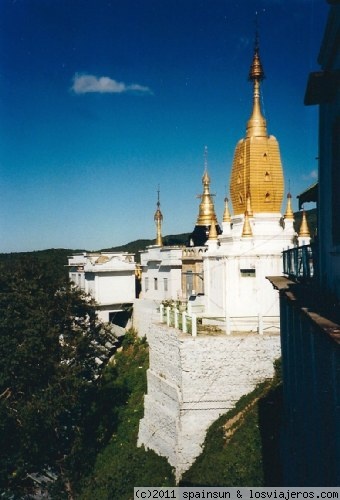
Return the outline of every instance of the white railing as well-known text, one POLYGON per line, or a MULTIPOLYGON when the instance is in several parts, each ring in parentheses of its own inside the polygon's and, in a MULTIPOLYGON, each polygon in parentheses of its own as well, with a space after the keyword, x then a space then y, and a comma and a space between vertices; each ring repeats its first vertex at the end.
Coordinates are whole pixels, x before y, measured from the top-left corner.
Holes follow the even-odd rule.
POLYGON ((207 324, 220 326, 229 335, 234 331, 255 331, 262 336, 266 330, 272 331, 275 330, 279 330, 279 318, 275 316, 267 316, 260 314, 256 316, 238 317, 232 317, 228 316, 224 317, 215 317, 203 315, 198 316, 194 313, 190 314, 186 311, 181 312, 175 307, 165 306, 161 303, 160 308, 160 323, 167 323, 167 326, 182 330, 183 333, 188 333, 195 337, 197 336, 197 323, 198 318, 207 320, 207 324), (246 324, 249 328, 244 328, 246 324))
POLYGON ((224 317, 226 334, 229 335, 234 331, 246 331, 247 329, 250 331, 255 331, 262 336, 267 330, 271 331, 279 331, 279 322, 280 324, 279 316, 273 316, 263 315, 259 313, 257 316, 232 316, 234 317, 228 316, 224 317))
POLYGON ((176 308, 172 308, 169 306, 165 307, 162 303, 160 306, 160 320, 163 324, 165 321, 168 327, 174 327, 183 331, 183 333, 189 333, 193 336, 197 336, 197 316, 194 314, 189 315, 186 311, 181 312, 176 308))

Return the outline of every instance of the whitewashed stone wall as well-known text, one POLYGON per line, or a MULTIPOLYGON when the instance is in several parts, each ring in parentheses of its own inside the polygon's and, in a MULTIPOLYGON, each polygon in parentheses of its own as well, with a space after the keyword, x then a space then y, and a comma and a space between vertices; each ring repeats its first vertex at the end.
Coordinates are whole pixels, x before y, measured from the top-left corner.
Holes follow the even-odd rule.
POLYGON ((144 417, 140 423, 138 445, 154 450, 158 454, 167 458, 169 462, 176 470, 177 480, 187 470, 201 452, 207 429, 218 417, 229 410, 241 396, 250 392, 257 383, 273 376, 273 363, 280 355, 280 342, 279 335, 240 334, 212 336, 201 335, 193 337, 161 324, 152 324, 147 336, 150 348, 150 367, 147 373, 148 387, 144 403, 144 417))
POLYGON ((139 337, 147 336, 148 333, 153 324, 158 322, 160 316, 159 307, 161 302, 156 300, 141 298, 143 299, 135 299, 133 309, 132 326, 137 332, 139 337))

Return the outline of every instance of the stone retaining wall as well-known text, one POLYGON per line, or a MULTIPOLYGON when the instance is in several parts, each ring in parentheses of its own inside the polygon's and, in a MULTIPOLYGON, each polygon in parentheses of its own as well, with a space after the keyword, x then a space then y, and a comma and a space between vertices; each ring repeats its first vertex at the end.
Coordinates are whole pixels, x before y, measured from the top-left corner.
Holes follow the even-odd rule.
POLYGON ((148 388, 144 404, 144 417, 140 423, 138 444, 154 450, 158 454, 167 458, 169 462, 176 470, 177 480, 187 470, 201 452, 207 429, 221 415, 231 409, 240 397, 252 391, 257 383, 273 376, 274 370, 273 363, 280 355, 280 335, 272 334, 259 335, 254 333, 225 335, 199 335, 195 338, 162 324, 151 324, 147 337, 150 348, 150 367, 147 374, 148 388))

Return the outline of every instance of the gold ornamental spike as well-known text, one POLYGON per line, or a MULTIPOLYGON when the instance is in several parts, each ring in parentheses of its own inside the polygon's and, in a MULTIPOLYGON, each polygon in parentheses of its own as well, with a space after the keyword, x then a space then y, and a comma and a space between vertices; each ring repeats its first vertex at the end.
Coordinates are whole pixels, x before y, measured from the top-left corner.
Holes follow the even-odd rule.
POLYGON ((237 144, 235 149, 230 180, 230 197, 232 205, 233 214, 242 216, 247 209, 249 218, 252 214, 271 213, 280 213, 284 191, 283 171, 278 142, 275 137, 267 133, 266 120, 262 114, 260 100, 260 87, 264 74, 259 54, 258 40, 257 39, 249 74, 249 79, 253 85, 253 101, 251 115, 247 123, 246 134, 237 144), (251 202, 250 206, 247 198, 249 193, 251 202))
POLYGON ((158 246, 163 246, 162 233, 162 225, 163 217, 162 213, 160 209, 160 191, 158 186, 158 195, 157 208, 154 216, 154 220, 156 224, 156 240, 155 244, 158 246))
POLYGON ((242 237, 247 238, 251 237, 253 236, 251 227, 249 219, 248 213, 246 210, 245 215, 243 229, 242 233, 242 237))
POLYGON ((231 222, 231 217, 228 204, 228 199, 226 196, 224 200, 225 203, 224 207, 223 222, 231 222))
POLYGON ((215 222, 217 225, 217 220, 215 212, 214 205, 212 198, 214 195, 210 193, 210 179, 207 168, 207 147, 205 147, 204 160, 204 173, 202 178, 203 190, 203 194, 198 196, 201 200, 199 207, 199 212, 196 224, 200 226, 210 226, 212 218, 215 222))
POLYGON ((252 217, 253 215, 253 213, 251 205, 251 199, 249 191, 247 195, 246 206, 246 210, 249 217, 252 217))
POLYGON ((294 213, 292 209, 291 202, 292 197, 290 193, 288 193, 287 196, 287 206, 286 211, 284 215, 284 218, 288 220, 294 220, 294 213))
POLYGON ((216 228, 216 221, 212 218, 209 231, 209 241, 214 241, 218 239, 218 236, 216 228))
POLYGON ((305 210, 303 210, 301 224, 298 237, 310 237, 310 233, 307 220, 306 214, 305 210))
POLYGON ((265 78, 265 76, 260 58, 259 53, 259 48, 257 43, 256 42, 253 59, 250 69, 248 78, 251 82, 256 80, 261 81, 265 78))
POLYGON ((249 74, 249 80, 253 82, 253 107, 251 116, 247 124, 246 137, 265 137, 268 135, 267 132, 266 121, 262 114, 261 110, 260 101, 260 83, 264 78, 264 73, 260 59, 258 46, 256 46, 249 74))

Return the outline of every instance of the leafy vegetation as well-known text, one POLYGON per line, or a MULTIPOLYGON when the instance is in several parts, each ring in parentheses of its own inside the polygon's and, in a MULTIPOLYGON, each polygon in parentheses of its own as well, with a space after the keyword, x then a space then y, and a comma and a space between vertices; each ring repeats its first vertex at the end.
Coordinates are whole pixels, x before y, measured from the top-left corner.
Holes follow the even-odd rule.
POLYGON ((134 484, 173 484, 172 470, 165 460, 136 446, 139 420, 143 412, 143 396, 146 389, 146 370, 148 359, 148 350, 145 341, 139 340, 133 332, 126 334, 121 350, 116 356, 114 363, 109 363, 101 373, 96 362, 107 339, 105 327, 97 320, 95 305, 89 298, 70 286, 63 265, 52 263, 54 251, 35 254, 14 254, 0 257, 0 491, 9 498, 22 498, 37 491, 37 480, 57 479, 50 482, 51 498, 76 498, 84 489, 84 499, 94 483, 99 489, 91 498, 122 498, 130 496, 134 484), (95 474, 95 481, 85 480, 95 474))
MULTIPOLYGON (((44 265, 34 256, 20 255, 15 258, 0 260, 0 450, 0 487, 2 491, 9 491, 19 495, 29 492, 32 488, 31 474, 43 474, 47 471, 52 471, 59 476, 64 488, 70 492, 74 478, 75 464, 85 452, 95 454, 100 442, 99 436, 88 450, 85 445, 87 433, 93 423, 91 413, 99 415, 100 403, 93 406, 101 383, 97 382, 99 371, 95 358, 101 354, 101 348, 107 339, 105 327, 97 320, 94 302, 70 286, 63 270, 56 273, 54 267, 44 265)), ((106 433, 110 433, 110 427, 106 426, 106 433)))
MULTIPOLYGON (((95 360, 106 337, 105 329, 98 321, 93 302, 69 285, 65 266, 70 250, 48 250, 41 252, 0 255, 0 491, 9 498, 21 498, 35 492, 36 487, 30 477, 52 475, 56 480, 51 483, 50 493, 52 498, 107 499, 112 498, 131 499, 134 485, 172 486, 175 482, 172 469, 165 459, 157 456, 154 452, 137 447, 138 424, 143 414, 143 397, 146 390, 146 371, 148 363, 148 348, 145 340, 138 338, 134 332, 126 334, 121 349, 101 373, 95 360)), ((241 400, 233 410, 213 424, 208 433, 203 453, 182 479, 182 485, 255 486, 280 484, 280 465, 278 448, 281 407, 280 377, 278 373, 275 380, 259 386, 255 391, 241 400)))
POLYGON ((95 498, 99 500, 118 498, 122 500, 133 498, 133 486, 173 486, 175 482, 172 469, 166 460, 158 456, 152 451, 145 451, 144 447, 137 448, 137 441, 139 421, 143 415, 143 398, 146 391, 146 371, 148 364, 148 348, 144 339, 137 339, 132 332, 125 337, 122 351, 115 356, 115 363, 113 367, 108 367, 108 371, 115 370, 114 385, 128 389, 129 395, 126 404, 120 408, 118 426, 109 443, 102 452, 98 455, 93 472, 84 483, 79 499, 88 500, 95 498))
POLYGON ((72 254, 82 252, 82 250, 60 249, 48 249, 44 250, 31 252, 5 253, 0 254, 0 262, 5 266, 10 266, 14 268, 18 266, 22 266, 25 261, 28 263, 32 261, 39 262, 44 267, 48 268, 49 276, 53 277, 53 281, 58 280, 67 280, 67 270, 66 266, 68 262, 67 257, 72 254))

